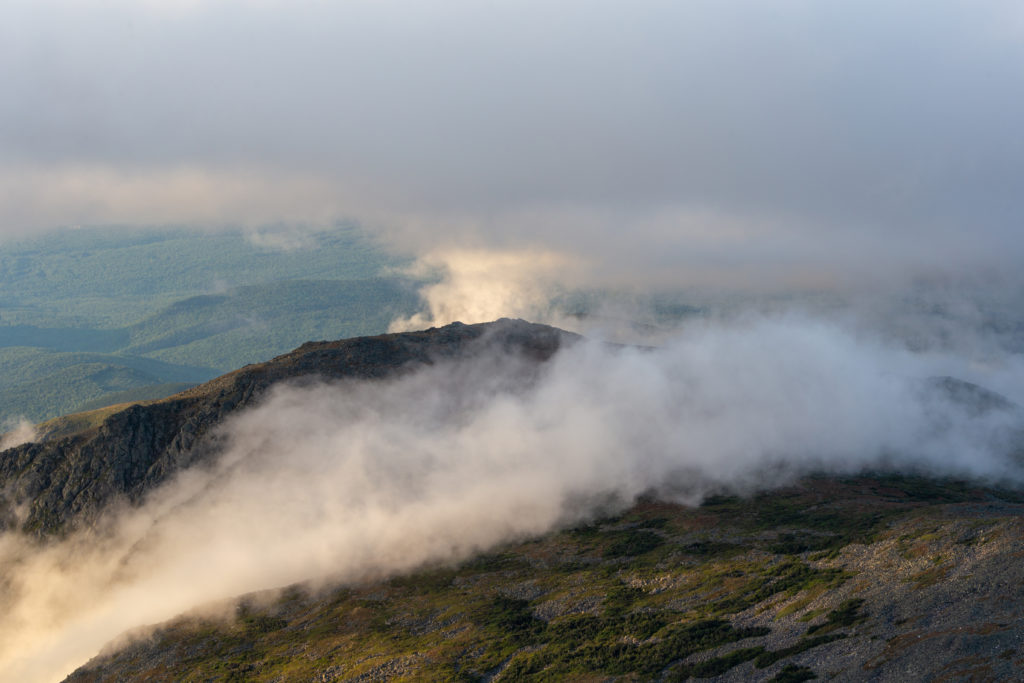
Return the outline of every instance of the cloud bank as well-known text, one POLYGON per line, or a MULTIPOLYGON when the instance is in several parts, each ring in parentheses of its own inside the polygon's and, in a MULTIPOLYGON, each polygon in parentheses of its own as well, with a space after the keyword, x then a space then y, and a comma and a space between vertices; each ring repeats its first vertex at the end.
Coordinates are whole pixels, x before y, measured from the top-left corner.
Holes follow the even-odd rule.
POLYGON ((299 2, 210 0, 180 3, 115 0, 12 0, 0 12, 0 80, 0 234, 8 235, 60 225, 132 223, 247 224, 354 219, 384 232, 395 244, 418 253, 461 246, 517 250, 536 248, 582 258, 610 281, 757 285, 857 281, 924 269, 1013 269, 1024 254, 1019 227, 1024 173, 1024 11, 1011 0, 960 2, 704 2, 464 2, 299 2))
POLYGON ((0 624, 0 673, 11 680, 50 681, 70 672, 124 630, 169 618, 202 603, 306 580, 353 581, 404 572, 428 562, 455 562, 496 545, 573 524, 652 491, 673 500, 694 504, 712 490, 746 491, 783 484, 807 472, 847 473, 889 467, 996 482, 1024 482, 1024 466, 1009 450, 1019 414, 1011 410, 979 411, 926 377, 954 375, 984 382, 998 376, 1011 399, 1024 397, 1024 368, 1010 363, 984 370, 962 357, 897 349, 834 325, 785 316, 689 325, 661 349, 610 347, 584 341, 563 350, 540 369, 519 358, 488 354, 472 362, 436 365, 393 381, 277 387, 262 404, 225 424, 226 448, 212 467, 188 470, 154 493, 140 509, 120 511, 96 535, 76 536, 40 549, 11 534, 0 537, 0 558, 10 570, 3 592, 5 618, 0 624))
POLYGON ((413 331, 458 322, 472 324, 490 321, 502 316, 540 320, 549 323, 557 322, 558 314, 552 310, 552 297, 560 288, 573 281, 574 271, 581 271, 580 265, 564 255, 542 250, 499 251, 479 249, 454 249, 432 252, 420 257, 405 273, 426 282, 419 291, 425 309, 407 318, 395 319, 389 326, 389 332, 413 331))
POLYGON ((10 419, 0 422, 0 451, 15 447, 19 445, 33 441, 37 438, 37 431, 34 424, 28 420, 22 417, 17 419, 10 419))

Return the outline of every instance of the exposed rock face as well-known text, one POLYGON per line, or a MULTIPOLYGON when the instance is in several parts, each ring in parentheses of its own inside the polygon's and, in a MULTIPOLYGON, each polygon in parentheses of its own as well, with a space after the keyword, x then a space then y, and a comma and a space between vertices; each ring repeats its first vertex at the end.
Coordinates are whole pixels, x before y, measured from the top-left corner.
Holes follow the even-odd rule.
POLYGON ((539 361, 548 360, 562 344, 573 341, 576 336, 550 327, 506 319, 491 323, 468 325, 457 323, 420 332, 384 335, 329 342, 311 342, 266 363, 250 365, 195 388, 154 403, 133 405, 109 416, 98 427, 57 440, 25 444, 0 454, 0 530, 17 527, 36 536, 65 533, 73 526, 93 523, 104 506, 118 499, 135 503, 176 471, 211 457, 218 449, 216 426, 232 413, 257 402, 273 383, 306 377, 333 379, 382 379, 453 357, 468 358, 495 347, 539 361))

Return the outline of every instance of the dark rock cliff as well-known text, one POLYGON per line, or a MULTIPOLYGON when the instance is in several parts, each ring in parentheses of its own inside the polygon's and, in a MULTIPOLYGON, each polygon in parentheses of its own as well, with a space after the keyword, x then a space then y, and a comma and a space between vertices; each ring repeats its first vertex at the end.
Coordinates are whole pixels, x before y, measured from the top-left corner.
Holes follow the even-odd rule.
POLYGON ((227 415, 253 404, 275 383, 305 377, 368 379, 386 378, 449 358, 466 358, 495 349, 541 361, 549 359, 561 345, 577 337, 555 328, 504 318, 493 323, 469 325, 458 323, 419 332, 392 334, 328 342, 311 342, 265 363, 248 366, 161 401, 130 406, 110 415, 97 427, 59 439, 23 445, 0 453, 0 530, 15 528, 40 537, 66 532, 75 526, 92 524, 104 506, 119 499, 137 504, 146 492, 182 468, 210 458, 218 450, 216 427, 227 415))

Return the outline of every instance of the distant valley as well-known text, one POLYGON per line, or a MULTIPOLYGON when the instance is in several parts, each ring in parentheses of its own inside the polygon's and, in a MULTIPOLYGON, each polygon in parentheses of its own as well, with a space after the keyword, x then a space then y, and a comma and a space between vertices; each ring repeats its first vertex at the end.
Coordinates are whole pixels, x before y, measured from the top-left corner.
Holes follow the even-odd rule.
POLYGON ((414 282, 393 272, 403 264, 356 230, 340 228, 283 241, 240 232, 206 233, 184 230, 144 231, 101 229, 56 232, 39 239, 0 244, 0 429, 20 417, 36 423, 63 414, 126 401, 160 398, 248 363, 262 361, 312 339, 332 339, 384 331, 391 319, 412 313, 418 305, 414 282))

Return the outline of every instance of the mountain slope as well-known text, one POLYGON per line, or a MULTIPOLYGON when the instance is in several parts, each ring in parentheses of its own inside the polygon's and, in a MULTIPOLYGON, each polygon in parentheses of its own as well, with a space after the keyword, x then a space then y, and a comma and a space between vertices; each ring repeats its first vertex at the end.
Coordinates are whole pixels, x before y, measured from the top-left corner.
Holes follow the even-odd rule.
POLYGON ((25 444, 8 451, 0 461, 0 529, 13 527, 38 536, 63 533, 73 524, 90 524, 104 507, 120 497, 135 502, 178 470, 209 458, 217 450, 215 427, 230 414, 252 404, 274 383, 306 377, 381 379, 445 358, 469 358, 496 345, 514 353, 522 353, 543 361, 573 336, 550 327, 509 320, 491 324, 469 325, 455 324, 422 332, 311 343, 265 363, 248 366, 187 391, 154 403, 132 405, 106 417, 100 425, 79 433, 46 442, 25 444))
POLYGON ((115 680, 293 681, 448 680, 472 681, 567 680, 656 680, 799 681, 815 678, 845 681, 961 680, 988 681, 1017 679, 1024 670, 1024 649, 1018 636, 1024 627, 1024 567, 1014 559, 1024 551, 1024 499, 1019 494, 909 477, 882 475, 842 480, 810 479, 788 489, 747 499, 716 497, 697 509, 646 500, 623 515, 512 546, 456 567, 438 567, 391 580, 320 591, 302 586, 240 600, 233 620, 182 617, 117 652, 98 657, 67 679, 76 683, 115 680))

